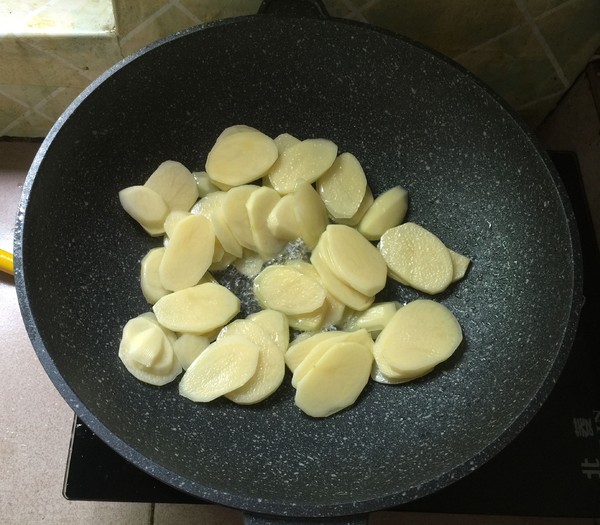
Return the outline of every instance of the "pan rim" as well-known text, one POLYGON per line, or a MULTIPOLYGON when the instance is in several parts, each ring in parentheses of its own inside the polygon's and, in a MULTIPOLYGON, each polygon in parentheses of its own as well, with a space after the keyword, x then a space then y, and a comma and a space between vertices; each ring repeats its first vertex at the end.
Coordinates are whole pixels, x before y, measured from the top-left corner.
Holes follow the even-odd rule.
MULTIPOLYGON (((228 493, 185 478, 163 467, 139 452, 110 431, 82 402, 61 375, 50 355, 38 330, 36 320, 30 308, 23 265, 23 237, 26 226, 24 219, 29 197, 42 161, 63 126, 72 114, 92 92, 126 65, 160 46, 193 33, 224 25, 243 23, 273 15, 250 15, 207 23, 175 33, 146 46, 114 65, 92 82, 70 105, 56 122, 38 150, 24 184, 15 231, 15 281, 19 304, 27 331, 40 362, 61 395, 67 403, 90 429, 119 454, 149 474, 187 493, 226 506, 251 512, 290 517, 329 517, 363 513, 396 506, 416 499, 436 491, 467 475, 475 467, 481 466, 503 449, 529 422, 545 401, 564 366, 577 331, 577 322, 583 302, 583 282, 580 240, 573 210, 563 185, 548 155, 539 145, 533 133, 511 107, 483 82, 457 63, 424 45, 388 31, 358 22, 336 19, 325 20, 326 23, 340 23, 354 25, 403 40, 424 50, 466 75, 486 92, 487 96, 500 105, 507 116, 513 119, 535 149, 553 180, 566 218, 573 256, 572 289, 573 300, 560 348, 543 384, 521 412, 496 440, 471 457, 469 462, 452 469, 434 479, 400 494, 396 493, 362 501, 308 505, 283 503, 228 493)), ((313 19, 293 18, 304 23, 313 19)))

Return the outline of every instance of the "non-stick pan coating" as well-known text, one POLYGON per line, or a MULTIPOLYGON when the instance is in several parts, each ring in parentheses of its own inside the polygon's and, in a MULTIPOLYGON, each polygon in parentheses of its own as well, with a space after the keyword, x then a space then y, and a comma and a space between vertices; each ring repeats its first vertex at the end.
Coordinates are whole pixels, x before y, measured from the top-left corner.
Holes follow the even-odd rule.
MULTIPOLYGON (((282 18, 263 15, 226 21, 187 31, 134 56, 99 79, 67 111, 44 142, 26 181, 16 236, 17 285, 24 318, 38 356, 58 389, 92 430, 135 464, 182 490, 227 505, 268 513, 300 516, 350 514, 395 505, 430 493, 469 473, 505 445, 524 426, 543 401, 559 373, 571 343, 581 302, 578 243, 573 216, 546 156, 499 99, 459 67, 414 43, 361 25, 323 20, 282 18), (450 360, 424 379, 397 386, 369 385, 354 407, 324 420, 310 419, 294 406, 290 379, 270 400, 252 407, 239 407, 225 400, 197 405, 177 395, 177 381, 164 388, 149 387, 130 376, 116 356, 121 330, 126 320, 149 309, 138 287, 139 262, 148 249, 162 242, 145 235, 119 207, 118 190, 144 181, 160 162, 171 158, 199 171, 217 134, 229 124, 249 124, 272 136, 286 131, 302 138, 327 137, 361 160, 374 195, 399 183, 411 193, 409 218, 436 233, 451 248, 474 260, 465 279, 437 298, 454 312, 464 329, 464 343, 450 360)), ((393 282, 379 297, 407 302, 421 295, 393 282)))

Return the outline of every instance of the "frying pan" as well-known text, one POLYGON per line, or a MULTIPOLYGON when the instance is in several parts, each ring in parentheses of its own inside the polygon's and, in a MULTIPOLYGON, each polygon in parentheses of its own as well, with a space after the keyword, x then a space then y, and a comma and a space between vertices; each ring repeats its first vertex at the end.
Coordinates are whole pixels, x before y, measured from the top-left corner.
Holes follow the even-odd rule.
MULTIPOLYGON (((297 16, 271 12, 211 23, 180 32, 142 50, 107 71, 68 108, 43 142, 25 183, 16 227, 16 283, 24 321, 38 357, 58 390, 81 419, 112 448, 149 474, 192 495, 247 511, 249 523, 260 519, 356 516, 407 502, 435 491, 470 473, 500 450, 529 422, 556 382, 573 339, 582 302, 580 251, 573 213, 552 164, 516 115, 489 89, 456 64, 413 41, 364 25, 315 16, 297 16), (161 240, 148 237, 119 207, 118 190, 142 182, 164 159, 178 160, 193 170, 200 170, 220 130, 241 122, 273 136, 286 131, 300 138, 327 137, 360 159, 375 195, 399 183, 410 192, 409 218, 437 234, 450 247, 474 260, 466 278, 435 298, 453 311, 464 330, 464 341, 453 357, 425 378, 394 387, 370 383, 353 407, 326 419, 311 419, 295 407, 288 375, 282 387, 265 402, 247 408, 223 400, 197 405, 177 394, 177 381, 160 389, 136 381, 116 357, 122 327, 129 318, 149 310, 138 285, 140 259, 161 240)), ((408 301, 424 296, 391 281, 377 299, 408 301)), ((248 284, 229 273, 219 276, 243 295, 248 284)), ((245 301, 241 316, 257 308, 253 301, 245 301)))

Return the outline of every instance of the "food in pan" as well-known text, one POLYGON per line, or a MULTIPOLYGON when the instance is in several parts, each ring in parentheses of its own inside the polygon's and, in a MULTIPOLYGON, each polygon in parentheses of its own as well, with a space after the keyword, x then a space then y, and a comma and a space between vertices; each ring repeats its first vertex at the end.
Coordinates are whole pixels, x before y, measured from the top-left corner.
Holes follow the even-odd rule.
POLYGON ((123 189, 119 195, 124 210, 151 235, 165 235, 164 246, 151 249, 142 260, 140 277, 142 293, 153 311, 129 321, 124 328, 119 355, 127 369, 138 379, 158 386, 173 380, 184 370, 178 386, 182 396, 201 403, 223 396, 240 405, 262 402, 280 387, 287 367, 291 371, 296 405, 310 417, 327 417, 354 404, 370 379, 386 384, 405 382, 420 377, 451 356, 462 340, 462 329, 450 309, 431 299, 419 299, 404 305, 396 301, 374 302, 389 277, 432 296, 465 276, 471 259, 448 248, 438 237, 414 222, 403 223, 408 207, 408 192, 398 185, 374 197, 358 159, 349 153, 338 154, 337 145, 326 139, 300 139, 284 133, 273 139, 250 126, 236 125, 222 131, 208 155, 205 172, 193 173, 176 161, 163 162, 143 185, 123 189), (212 274, 233 265, 251 282, 254 295, 263 310, 239 319, 240 299, 212 274), (290 328, 296 336, 290 345, 290 328))

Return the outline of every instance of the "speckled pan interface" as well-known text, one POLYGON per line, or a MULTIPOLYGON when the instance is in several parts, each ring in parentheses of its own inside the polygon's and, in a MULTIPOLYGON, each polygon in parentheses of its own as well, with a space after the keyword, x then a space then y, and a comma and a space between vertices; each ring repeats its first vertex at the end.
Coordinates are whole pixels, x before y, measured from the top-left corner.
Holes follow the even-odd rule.
MULTIPOLYGON (((26 320, 41 359, 55 383, 89 425, 132 461, 180 488, 231 506, 289 515, 345 514, 388 506, 426 494, 467 473, 502 446, 533 412, 559 371, 570 335, 573 296, 577 287, 570 227, 561 195, 531 139, 493 97, 466 74, 412 43, 357 25, 318 20, 289 20, 262 16, 218 24, 186 34, 135 58, 100 82, 49 137, 27 183, 29 191, 22 236, 23 267, 17 277, 26 320), (354 407, 322 421, 308 418, 294 406, 290 381, 266 402, 253 407, 238 407, 224 400, 199 406, 177 395, 177 383, 158 389, 135 381, 122 366, 116 355, 122 325, 131 317, 148 310, 137 283, 140 259, 161 240, 147 238, 121 211, 116 193, 125 186, 142 183, 162 160, 175 159, 192 169, 201 169, 213 141, 224 127, 242 122, 273 136, 287 131, 301 138, 327 137, 360 159, 375 195, 398 183, 409 189, 411 199, 409 217, 437 234, 448 246, 474 259, 466 279, 437 298, 454 311, 464 330, 465 342, 450 360, 424 379, 393 387, 371 384, 354 407)), ((379 297, 412 300, 420 295, 393 283, 379 297)))

